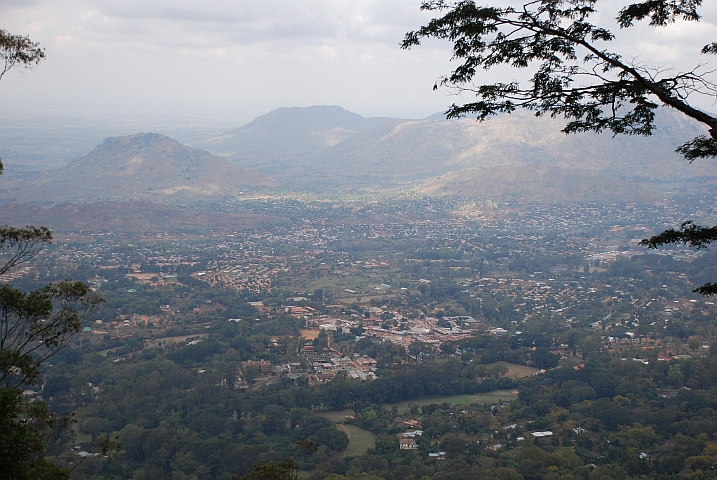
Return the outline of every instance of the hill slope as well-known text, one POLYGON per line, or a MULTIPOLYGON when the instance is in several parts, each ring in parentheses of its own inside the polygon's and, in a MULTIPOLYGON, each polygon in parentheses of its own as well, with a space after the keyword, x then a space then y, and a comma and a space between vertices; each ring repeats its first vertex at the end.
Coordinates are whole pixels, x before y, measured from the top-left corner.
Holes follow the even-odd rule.
POLYGON ((660 198, 656 192, 638 186, 633 183, 582 170, 570 169, 541 165, 523 165, 521 166, 500 166, 466 169, 444 175, 427 183, 418 189, 419 192, 434 195, 456 196, 466 198, 521 198, 540 203, 555 204, 594 203, 626 203, 655 200, 660 198))
MULTIPOLYGON (((596 135, 591 133, 564 135, 561 131, 563 123, 558 119, 538 118, 527 112, 502 115, 479 123, 473 119, 447 120, 435 115, 423 120, 388 120, 373 128, 361 131, 333 145, 312 152, 274 157, 263 155, 230 157, 232 161, 295 185, 305 185, 319 189, 370 189, 423 184, 429 182, 424 190, 440 194, 455 194, 470 191, 455 180, 463 176, 477 179, 475 172, 469 170, 513 166, 517 170, 491 170, 492 191, 497 197, 502 179, 496 173, 502 171, 509 182, 521 180, 520 190, 530 198, 564 198, 566 190, 559 186, 554 192, 543 192, 558 183, 539 183, 539 177, 519 173, 519 167, 529 165, 556 168, 561 178, 571 177, 570 183, 587 187, 593 182, 607 187, 606 179, 620 180, 627 199, 637 199, 635 193, 654 191, 666 193, 706 191, 717 187, 717 169, 712 161, 699 161, 689 165, 673 151, 677 146, 703 132, 699 126, 676 113, 664 111, 658 116, 656 133, 651 137, 596 135), (450 173, 456 174, 433 183, 439 177, 450 173)), ((590 197, 596 201, 603 191, 603 201, 617 201, 605 187, 596 187, 590 197)), ((587 198, 576 191, 575 201, 587 198)), ((517 192, 514 185, 506 185, 507 189, 517 192)), ((525 172, 538 172, 534 168, 525 172)))
POLYGON ((107 138, 86 156, 68 165, 26 182, 9 186, 3 194, 4 198, 22 201, 49 202, 55 203, 67 201, 82 202, 105 200, 146 199, 211 195, 233 192, 241 186, 259 187, 277 185, 277 181, 267 176, 229 163, 203 150, 185 146, 168 137, 153 133, 139 133, 129 136, 107 138))
POLYGON ((317 171, 334 171, 341 176, 352 177, 367 176, 400 180, 424 179, 462 169, 506 165, 535 164, 595 171, 626 180, 650 183, 674 183, 717 174, 711 162, 697 162, 690 166, 674 152, 676 146, 702 132, 699 128, 676 115, 666 114, 661 117, 656 134, 652 137, 612 137, 608 135, 583 134, 565 135, 561 133, 562 122, 547 118, 538 119, 529 113, 518 112, 511 115, 500 116, 481 123, 471 119, 448 121, 408 121, 395 125, 386 125, 357 135, 334 146, 304 158, 302 162, 311 167, 320 167, 317 171))

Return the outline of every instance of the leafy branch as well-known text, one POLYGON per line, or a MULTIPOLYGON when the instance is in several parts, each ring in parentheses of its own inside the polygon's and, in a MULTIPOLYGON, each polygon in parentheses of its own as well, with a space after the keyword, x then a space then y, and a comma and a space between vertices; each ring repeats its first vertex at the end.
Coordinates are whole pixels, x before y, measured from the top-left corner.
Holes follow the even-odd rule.
MULTIPOLYGON (((717 118, 690 105, 687 100, 694 94, 717 98, 717 85, 705 76, 712 72, 700 72, 701 65, 690 71, 672 74, 672 70, 636 63, 604 48, 616 36, 608 30, 589 22, 595 12, 596 0, 533 0, 519 7, 480 7, 470 0, 451 3, 441 0, 423 2, 421 9, 444 13, 417 30, 407 33, 400 46, 405 49, 420 45, 422 39, 430 37, 453 42, 452 60, 461 62, 450 74, 442 77, 433 87, 445 86, 457 93, 470 92, 478 100, 461 105, 453 104, 446 113, 449 119, 475 113, 479 121, 500 113, 510 113, 520 108, 534 111, 536 115, 561 116, 567 120, 563 133, 610 131, 614 134, 651 135, 654 131, 655 110, 661 104, 675 109, 708 127, 709 136, 701 136, 681 146, 677 151, 689 159, 717 156, 717 118), (522 69, 534 66, 534 72, 526 86, 517 81, 473 85, 479 70, 489 70, 500 64, 522 69)), ((652 26, 664 26, 680 18, 690 21, 699 21, 697 9, 702 0, 649 0, 627 6, 618 13, 617 21, 620 28, 629 28, 637 21, 649 18, 652 26)), ((702 53, 717 53, 717 43, 703 47, 702 53)))

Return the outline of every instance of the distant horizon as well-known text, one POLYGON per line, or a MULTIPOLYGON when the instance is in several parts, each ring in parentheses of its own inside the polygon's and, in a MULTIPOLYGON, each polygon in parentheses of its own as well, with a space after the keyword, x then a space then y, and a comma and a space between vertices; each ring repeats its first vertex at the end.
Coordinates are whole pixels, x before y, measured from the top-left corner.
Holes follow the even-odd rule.
MULTIPOLYGON (((436 12, 420 12, 420 0, 379 0, 290 2, 273 0, 243 7, 225 0, 213 1, 211 9, 200 2, 104 2, 96 0, 69 0, 60 4, 46 0, 30 2, 0 2, 1 27, 14 34, 27 35, 46 49, 47 58, 30 71, 14 70, 3 77, 0 92, 0 113, 42 123, 49 117, 112 122, 139 120, 146 126, 179 117, 172 125, 204 123, 203 128, 237 127, 278 107, 337 105, 366 117, 422 118, 447 109, 453 103, 470 102, 470 96, 457 97, 444 89, 431 90, 435 82, 457 65, 451 62, 450 42, 429 41, 407 52, 398 47, 406 32, 423 26, 436 12)), ((680 21, 658 30, 645 24, 621 31, 614 19, 622 4, 612 0, 599 3, 595 21, 617 34, 609 48, 624 56, 687 72, 699 64, 716 60, 699 54, 701 47, 717 38, 717 2, 708 2, 699 9, 703 19, 698 23, 680 21)), ((480 81, 524 80, 531 72, 507 67, 495 72, 482 72, 480 81)), ((697 108, 712 108, 711 99, 693 98, 697 108)), ((507 0, 494 0, 499 5, 511 3, 507 0)))

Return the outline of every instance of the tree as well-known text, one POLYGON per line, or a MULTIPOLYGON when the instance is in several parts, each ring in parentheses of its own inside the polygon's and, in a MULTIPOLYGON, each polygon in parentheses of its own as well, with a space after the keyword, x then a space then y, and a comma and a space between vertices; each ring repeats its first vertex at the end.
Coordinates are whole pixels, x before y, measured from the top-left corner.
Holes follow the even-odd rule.
MULTIPOLYGON (((268 462, 263 460, 253 464, 251 471, 242 477, 242 480, 299 480, 298 470, 300 466, 290 457, 278 462, 268 462)), ((238 476, 233 476, 232 479, 238 479, 238 476)))
POLYGON ((349 441, 348 435, 344 432, 339 430, 333 426, 319 429, 314 436, 316 443, 320 445, 325 445, 330 449, 336 451, 343 451, 348 447, 349 441))
MULTIPOLYGON (((532 111, 538 116, 563 117, 567 122, 563 133, 589 132, 650 136, 655 130, 655 112, 658 107, 670 107, 706 126, 707 132, 681 145, 677 151, 691 162, 699 158, 717 158, 717 117, 690 105, 690 96, 701 95, 717 98, 717 84, 709 79, 709 73, 700 64, 688 72, 676 72, 663 66, 654 66, 634 58, 627 59, 606 48, 616 35, 605 28, 591 23, 597 0, 531 0, 519 7, 479 7, 471 0, 450 3, 444 0, 428 0, 420 9, 442 13, 420 29, 406 33, 401 45, 404 50, 419 45, 424 38, 447 40, 453 44, 453 59, 460 63, 450 74, 442 77, 433 87, 445 86, 457 92, 474 94, 477 100, 461 105, 453 104, 446 113, 449 119, 474 113, 479 121, 500 113, 510 113, 520 108, 532 111), (504 65, 519 69, 533 68, 532 75, 527 84, 516 81, 474 85, 478 69, 489 70, 504 65)), ((698 10, 703 0, 645 0, 624 6, 616 14, 617 27, 625 30, 646 19, 652 27, 666 26, 679 19, 696 22, 701 19, 698 10)), ((717 241, 717 227, 701 227, 687 221, 678 229, 670 229, 642 242, 652 248, 668 244, 681 243, 700 248, 717 241)), ((717 284, 707 283, 694 290, 705 295, 717 293, 717 284)), ((717 54, 717 41, 700 47, 701 54, 717 54)))
POLYGON ((33 42, 28 36, 14 35, 4 30, 0 29, 0 57, 4 63, 0 72, 0 79, 12 68, 20 66, 25 68, 29 68, 37 64, 45 58, 44 48, 41 48, 38 43, 33 42))
POLYGON ((277 405, 271 404, 265 406, 262 411, 264 418, 262 425, 262 429, 265 434, 270 435, 280 434, 286 430, 286 425, 288 420, 286 411, 284 407, 277 405))
MULTIPOLYGON (((69 478, 68 472, 46 461, 45 455, 72 421, 71 417, 58 417, 42 402, 22 401, 22 390, 38 383, 42 363, 62 349, 82 327, 83 323, 102 300, 85 283, 66 280, 29 292, 23 292, 7 284, 0 285, 0 478, 15 479, 60 479, 69 478)), ((45 227, 16 228, 0 225, 0 263, 0 275, 36 257, 52 239, 51 231, 45 227)), ((27 37, 12 35, 0 29, 0 57, 4 63, 0 69, 0 79, 11 69, 18 66, 30 67, 37 64, 45 57, 44 50, 27 37)), ((122 447, 107 438, 98 439, 99 450, 114 455, 122 447)), ((0 175, 4 171, 0 161, 0 175)))
MULTIPOLYGON (((4 30, 0 29, 0 58, 4 64, 0 68, 0 79, 11 69, 17 67, 31 68, 45 58, 44 49, 40 47, 38 43, 31 41, 29 37, 25 37, 18 35, 13 35, 4 30)), ((0 175, 3 170, 2 162, 0 162, 0 175)))
POLYGON ((534 354, 534 363, 537 368, 546 369, 554 368, 558 365, 560 357, 552 353, 546 348, 537 348, 534 354))
POLYGON ((38 290, 25 293, 6 284, 0 287, 0 388, 13 389, 35 384, 40 373, 39 369, 42 363, 60 350, 82 327, 84 321, 102 300, 88 286, 81 282, 64 281, 58 283, 50 284, 38 290))
POLYGON ((22 392, 16 389, 10 389, 0 388, 0 477, 8 479, 62 479, 69 478, 68 472, 48 462, 44 458, 47 447, 52 445, 59 436, 59 431, 69 425, 69 418, 63 418, 58 421, 42 402, 33 403, 23 402, 22 397, 22 392))

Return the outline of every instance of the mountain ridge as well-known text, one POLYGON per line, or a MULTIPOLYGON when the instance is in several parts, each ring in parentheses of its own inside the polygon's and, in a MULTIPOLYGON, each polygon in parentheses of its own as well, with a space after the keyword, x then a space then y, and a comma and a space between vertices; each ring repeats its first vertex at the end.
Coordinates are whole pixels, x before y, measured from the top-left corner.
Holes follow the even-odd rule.
MULTIPOLYGON (((584 171, 585 178, 578 183, 586 185, 589 178, 602 182, 598 177, 634 184, 636 191, 683 192, 696 188, 705 191, 717 188, 717 169, 709 162, 699 162, 689 165, 674 151, 677 146, 704 132, 699 125, 674 112, 664 110, 658 114, 655 133, 652 137, 599 135, 592 133, 562 134, 564 123, 554 118, 537 118, 529 112, 517 112, 495 116, 482 122, 470 118, 445 120, 438 113, 421 120, 388 120, 375 127, 361 131, 335 144, 311 152, 271 155, 241 153, 227 158, 232 162, 273 176, 287 183, 301 183, 321 189, 365 189, 412 185, 422 191, 434 191, 438 194, 451 194, 450 187, 459 185, 452 181, 435 190, 430 186, 438 177, 463 170, 470 176, 470 169, 530 165, 560 168, 574 176, 584 171)), ((522 176, 525 182, 531 182, 530 176, 522 176)))
POLYGON ((376 117, 370 120, 337 106, 277 109, 232 132, 241 132, 245 148, 265 147, 264 150, 246 150, 222 159, 205 150, 183 145, 168 137, 150 132, 106 139, 80 159, 42 176, 8 181, 0 192, 2 200, 48 204, 139 199, 168 203, 186 200, 237 196, 241 189, 279 189, 367 193, 393 188, 430 195, 520 197, 542 202, 602 202, 646 200, 670 194, 714 192, 717 188, 717 169, 712 161, 698 161, 688 165, 674 150, 676 146, 702 133, 700 126, 669 110, 658 115, 656 133, 652 138, 587 134, 563 135, 563 123, 553 118, 537 118, 527 112, 500 115, 479 123, 474 119, 443 119, 434 115, 420 121, 376 117))

